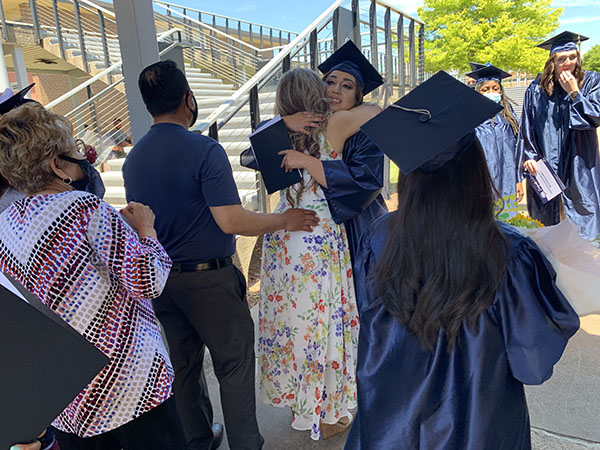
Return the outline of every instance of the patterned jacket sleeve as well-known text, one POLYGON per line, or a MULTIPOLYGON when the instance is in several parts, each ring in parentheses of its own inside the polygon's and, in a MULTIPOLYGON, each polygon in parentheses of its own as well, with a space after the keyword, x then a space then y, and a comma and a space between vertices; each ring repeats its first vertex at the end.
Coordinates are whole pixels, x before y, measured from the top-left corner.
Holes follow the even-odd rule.
POLYGON ((116 277, 129 294, 136 298, 152 299, 160 296, 168 277, 172 262, 163 247, 156 239, 149 237, 139 238, 136 232, 125 222, 117 211, 105 202, 100 201, 97 209, 93 212, 87 225, 87 237, 93 249, 93 263, 101 273, 107 269, 112 276, 116 277))

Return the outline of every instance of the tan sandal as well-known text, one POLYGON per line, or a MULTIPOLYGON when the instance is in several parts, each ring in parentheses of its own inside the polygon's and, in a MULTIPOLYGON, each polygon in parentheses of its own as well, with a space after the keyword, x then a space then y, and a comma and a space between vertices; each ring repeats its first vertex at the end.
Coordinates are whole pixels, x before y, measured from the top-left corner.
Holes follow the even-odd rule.
POLYGON ((320 431, 321 439, 325 440, 329 439, 338 434, 348 431, 352 422, 352 418, 345 416, 340 418, 338 422, 333 424, 320 423, 320 431))

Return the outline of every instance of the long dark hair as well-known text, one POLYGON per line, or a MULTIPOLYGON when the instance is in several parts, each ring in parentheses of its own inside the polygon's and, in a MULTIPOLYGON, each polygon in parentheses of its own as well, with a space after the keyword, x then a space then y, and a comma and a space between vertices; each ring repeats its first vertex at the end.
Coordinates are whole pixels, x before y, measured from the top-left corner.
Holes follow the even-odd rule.
MULTIPOLYGON (((497 82, 500 88, 501 97, 500 104, 504 109, 500 112, 504 117, 510 125, 514 135, 517 136, 519 131, 519 125, 514 115, 511 110, 510 103, 517 104, 507 96, 506 96, 504 88, 501 82, 497 82)), ((477 92, 480 92, 482 87, 488 81, 484 81, 476 84, 475 88, 477 92)), ((492 118, 492 123, 494 123, 495 118, 496 117, 492 118)))
POLYGON ((398 208, 389 221, 389 236, 385 251, 375 267, 377 295, 382 299, 387 310, 415 335, 423 348, 432 352, 441 330, 446 334, 448 352, 453 348, 464 320, 473 329, 480 314, 492 303, 497 288, 504 274, 507 262, 506 242, 494 219, 494 190, 480 142, 476 139, 463 153, 433 173, 425 173, 418 170, 400 178, 398 182, 398 208))
MULTIPOLYGON (((540 79, 539 84, 545 94, 549 97, 553 95, 556 81, 555 68, 555 60, 558 54, 554 54, 549 56, 545 64, 544 71, 540 79)), ((582 68, 582 61, 580 52, 577 50, 577 63, 572 75, 577 79, 579 88, 583 85, 584 77, 584 71, 582 68)))

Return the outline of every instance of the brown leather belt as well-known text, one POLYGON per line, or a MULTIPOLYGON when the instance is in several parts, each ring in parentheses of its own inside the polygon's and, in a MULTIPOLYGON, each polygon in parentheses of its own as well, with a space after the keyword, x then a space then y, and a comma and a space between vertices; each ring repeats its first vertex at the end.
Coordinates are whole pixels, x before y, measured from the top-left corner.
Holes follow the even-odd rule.
POLYGON ((196 264, 189 264, 173 263, 171 270, 175 272, 196 272, 210 270, 214 270, 224 268, 233 265, 233 261, 232 257, 228 257, 224 258, 220 258, 214 259, 204 263, 196 264))

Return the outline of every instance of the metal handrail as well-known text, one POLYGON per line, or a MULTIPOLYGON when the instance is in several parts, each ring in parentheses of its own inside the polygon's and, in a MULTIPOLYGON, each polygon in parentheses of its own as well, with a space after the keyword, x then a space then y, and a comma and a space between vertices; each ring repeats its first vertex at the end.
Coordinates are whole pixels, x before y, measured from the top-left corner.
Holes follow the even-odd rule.
POLYGON ((385 8, 389 8, 391 11, 401 15, 405 18, 409 20, 411 20, 420 25, 425 25, 425 23, 419 19, 410 15, 407 14, 395 7, 382 0, 375 0, 375 3, 385 8))
MULTIPOLYGON (((269 52, 281 48, 285 48, 285 46, 281 46, 266 48, 259 48, 252 45, 242 40, 236 38, 216 28, 214 28, 207 24, 170 8, 169 6, 163 6, 167 11, 171 11, 179 16, 184 19, 192 22, 206 28, 208 30, 221 35, 239 44, 247 47, 251 49, 256 52, 269 52)), ((162 2, 155 2, 160 3, 162 7, 162 2)))
MULTIPOLYGON (((65 114, 67 118, 75 114, 85 107, 96 101, 100 97, 121 83, 124 82, 124 78, 121 79, 111 84, 99 92, 89 99, 82 103, 72 110, 65 114)), ((178 42, 175 42, 159 52, 159 56, 161 56, 169 51, 173 48, 178 45, 178 42)), ((45 108, 50 108, 55 105, 48 104, 45 108)))
POLYGON ((172 3, 166 2, 159 0, 153 0, 153 2, 157 4, 161 4, 171 6, 185 10, 193 11, 199 13, 210 16, 212 16, 241 23, 256 25, 256 26, 292 34, 296 35, 297 33, 292 31, 274 27, 258 23, 219 14, 212 13, 207 11, 200 10, 186 6, 179 5, 172 3))
MULTIPOLYGON (((59 97, 46 105, 47 110, 48 109, 52 108, 76 94, 86 88, 106 75, 118 69, 122 66, 122 61, 120 61, 87 80, 83 83, 79 85, 75 88, 59 97)), ((181 32, 181 30, 177 28, 173 28, 157 36, 157 41, 161 41, 173 34, 177 32, 181 32)), ((172 46, 167 47, 170 49, 172 46)))
POLYGON ((286 57, 290 56, 295 47, 309 37, 312 32, 317 30, 320 24, 342 4, 345 0, 335 0, 333 4, 326 10, 302 32, 295 38, 280 52, 252 77, 226 101, 207 117, 206 121, 197 126, 193 131, 201 132, 205 131, 220 119, 231 106, 242 97, 249 94, 251 89, 255 88, 262 79, 270 74, 270 72, 281 64, 286 57))

